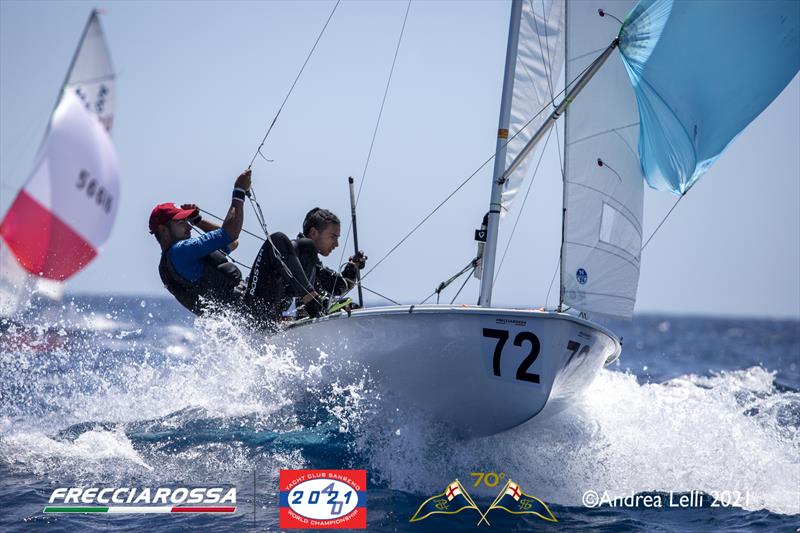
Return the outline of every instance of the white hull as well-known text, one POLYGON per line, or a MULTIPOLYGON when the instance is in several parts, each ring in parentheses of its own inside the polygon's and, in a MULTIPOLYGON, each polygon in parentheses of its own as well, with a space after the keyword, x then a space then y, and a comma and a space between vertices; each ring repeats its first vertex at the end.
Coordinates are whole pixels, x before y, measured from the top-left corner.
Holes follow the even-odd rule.
POLYGON ((298 322, 272 339, 277 345, 291 348, 302 363, 317 361, 321 351, 333 359, 354 361, 365 365, 386 397, 418 407, 472 435, 488 435, 508 430, 536 416, 547 406, 547 412, 552 413, 564 408, 591 383, 601 367, 619 356, 622 347, 614 335, 598 325, 566 314, 493 308, 424 305, 373 308, 355 311, 348 317, 345 312, 311 321, 298 322))

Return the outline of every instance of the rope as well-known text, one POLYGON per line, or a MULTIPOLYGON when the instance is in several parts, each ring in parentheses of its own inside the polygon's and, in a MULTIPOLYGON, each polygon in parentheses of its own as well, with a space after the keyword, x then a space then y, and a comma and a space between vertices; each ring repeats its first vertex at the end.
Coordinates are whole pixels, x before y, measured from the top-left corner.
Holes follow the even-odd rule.
MULTIPOLYGON (((373 271, 411 236, 420 227, 448 201, 490 162, 496 157, 497 149, 471 174, 460 184, 410 231, 364 274, 361 276, 363 280, 373 271)), ((571 85, 587 72, 598 61, 595 59, 569 83, 565 84, 565 88, 560 91, 534 115, 516 132, 506 140, 504 147, 523 131, 542 113, 552 106, 556 99, 567 91, 568 87, 571 85)))
MULTIPOLYGON (((396 46, 390 71, 386 84, 368 152, 355 201, 357 207, 366 178, 367 173, 379 127, 387 98, 396 63, 403 37, 411 4, 411 0, 409 0, 407 6, 401 29, 396 46)), ((342 263, 349 240, 352 228, 352 219, 347 231, 344 244, 341 248, 342 249, 339 262, 342 263)))
POLYGON ((271 123, 260 144, 252 158, 248 168, 252 166, 257 156, 260 155, 266 159, 261 153, 261 149, 264 145, 287 101, 304 70, 335 12, 341 0, 337 0, 330 14, 311 49, 308 54, 303 64, 277 112, 271 123))
POLYGON ((657 227, 651 234, 648 238, 644 245, 642 246, 641 251, 643 251, 671 214, 678 204, 681 201, 691 188, 691 185, 687 190, 683 192, 673 205, 668 212, 661 221, 657 227))
MULTIPOLYGON (((266 240, 265 238, 261 236, 251 232, 243 228, 241 231, 244 233, 256 238, 262 242, 266 240)), ((216 215, 201 208, 197 209, 202 213, 208 215, 218 220, 224 221, 224 219, 216 215)))
POLYGON ((515 232, 528 198, 530 192, 545 152, 547 146, 552 134, 553 130, 552 128, 549 132, 539 156, 536 166, 530 180, 521 206, 519 210, 512 230, 505 247, 501 260, 494 277, 493 284, 496 284, 498 278, 515 232))
POLYGON ((478 257, 470 261, 464 268, 454 275, 447 280, 440 283, 436 290, 419 303, 419 305, 426 303, 432 296, 437 295, 437 304, 438 302, 439 294, 446 288, 462 275, 467 272, 470 268, 475 269, 478 262, 478 257))
MULTIPOLYGON (((284 261, 281 253, 274 244, 269 236, 260 206, 255 198, 252 188, 250 199, 263 230, 267 238, 263 238, 243 229, 242 231, 270 244, 274 256, 279 262, 285 275, 296 282, 302 288, 306 295, 311 295, 312 293, 305 289, 293 274, 284 261)), ((211 216, 219 220, 225 220, 205 210, 198 208, 198 210, 211 216)), ((321 305, 324 303, 320 298, 311 297, 321 305)), ((243 266, 247 266, 239 262, 230 258, 235 262, 243 266)), ((251 270, 253 270, 249 267, 245 267, 251 270)), ((231 256, 226 253, 229 257, 231 256)))
POLYGON ((398 302, 388 297, 377 292, 362 285, 363 289, 380 297, 396 305, 403 305, 398 302))
POLYGON ((467 276, 456 294, 453 298, 450 303, 452 305, 458 297, 472 276, 472 274, 475 270, 475 267, 473 266, 472 270, 468 276, 467 276))
POLYGON ((559 271, 561 260, 560 254, 559 254, 556 266, 552 277, 551 280, 545 300, 545 307, 547 307, 547 305, 552 288, 554 284, 554 282, 559 271))
MULTIPOLYGON (((251 267, 246 265, 243 263, 237 260, 232 256, 230 251, 221 249, 219 251, 221 252, 232 262, 249 270, 251 270, 251 267)), ((201 235, 206 233, 194 226, 191 226, 191 229, 195 231, 201 235)))

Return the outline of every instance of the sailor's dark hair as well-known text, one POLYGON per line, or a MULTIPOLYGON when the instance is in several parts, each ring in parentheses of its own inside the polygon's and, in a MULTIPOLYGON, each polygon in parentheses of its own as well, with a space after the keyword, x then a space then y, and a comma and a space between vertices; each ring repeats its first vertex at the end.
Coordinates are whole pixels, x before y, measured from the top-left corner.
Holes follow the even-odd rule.
POLYGON ((324 231, 327 226, 331 224, 335 224, 340 225, 340 221, 338 217, 328 210, 317 207, 315 207, 308 212, 305 217, 302 228, 304 237, 309 237, 309 235, 311 228, 315 228, 320 232, 324 231))

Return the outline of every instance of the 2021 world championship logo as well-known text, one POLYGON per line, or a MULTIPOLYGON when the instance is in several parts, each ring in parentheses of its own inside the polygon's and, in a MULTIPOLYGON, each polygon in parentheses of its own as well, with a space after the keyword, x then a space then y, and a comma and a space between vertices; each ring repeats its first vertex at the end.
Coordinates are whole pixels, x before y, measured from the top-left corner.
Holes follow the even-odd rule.
POLYGON ((280 470, 280 520, 279 524, 281 529, 366 529, 366 470, 280 470))

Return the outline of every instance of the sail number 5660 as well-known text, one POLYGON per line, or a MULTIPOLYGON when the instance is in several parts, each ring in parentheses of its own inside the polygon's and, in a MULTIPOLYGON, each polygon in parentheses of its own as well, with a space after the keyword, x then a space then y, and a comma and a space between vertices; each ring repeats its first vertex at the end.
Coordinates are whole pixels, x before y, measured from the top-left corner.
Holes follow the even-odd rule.
POLYGON ((102 206, 106 213, 110 212, 112 207, 113 199, 112 195, 107 192, 95 179, 91 178, 89 172, 85 170, 81 170, 76 185, 77 189, 84 190, 89 198, 93 198, 98 206, 102 206))

